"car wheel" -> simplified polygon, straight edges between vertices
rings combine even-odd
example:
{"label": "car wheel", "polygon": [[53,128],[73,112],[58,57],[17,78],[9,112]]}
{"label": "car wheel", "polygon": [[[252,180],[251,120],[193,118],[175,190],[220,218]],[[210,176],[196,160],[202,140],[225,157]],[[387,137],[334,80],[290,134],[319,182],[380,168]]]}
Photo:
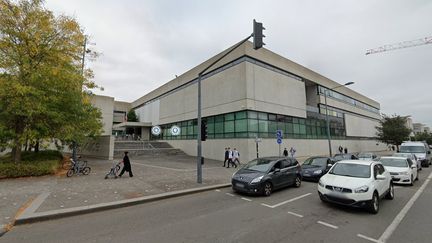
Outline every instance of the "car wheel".
{"label": "car wheel", "polygon": [[266,182],[264,185],[263,192],[264,196],[270,196],[272,192],[272,190],[273,188],[271,183],[270,182]]}
{"label": "car wheel", "polygon": [[394,198],[394,188],[393,183],[390,183],[389,191],[388,192],[385,197],[386,199],[393,200]]}
{"label": "car wheel", "polygon": [[379,200],[378,193],[376,192],[374,192],[373,196],[369,204],[369,212],[373,214],[377,214],[379,210]]}
{"label": "car wheel", "polygon": [[408,185],[413,186],[414,184],[414,180],[413,175],[411,175],[410,182],[410,184]]}
{"label": "car wheel", "polygon": [[300,176],[296,176],[295,183],[294,181],[294,186],[297,187],[297,188],[301,186],[301,177]]}

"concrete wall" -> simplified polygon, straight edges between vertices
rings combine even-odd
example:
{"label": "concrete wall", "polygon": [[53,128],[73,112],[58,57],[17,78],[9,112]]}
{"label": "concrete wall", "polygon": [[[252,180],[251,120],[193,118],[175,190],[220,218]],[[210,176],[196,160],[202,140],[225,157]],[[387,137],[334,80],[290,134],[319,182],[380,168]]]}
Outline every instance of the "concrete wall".
{"label": "concrete wall", "polygon": [[110,135],[104,135],[106,136],[101,136],[94,141],[92,141],[85,145],[81,148],[79,149],[78,154],[89,157],[111,160],[113,159],[114,149],[114,136]]}
{"label": "concrete wall", "polygon": [[135,110],[140,122],[149,122],[155,125],[160,124],[159,120],[160,112],[160,100],[155,100],[155,101],[140,107]]}
{"label": "concrete wall", "polygon": [[114,104],[114,99],[113,97],[94,95],[96,96],[92,96],[91,101],[93,105],[101,110],[102,115],[103,131],[102,135],[111,135],[112,133],[113,116]]}
{"label": "concrete wall", "polygon": [[[241,161],[249,161],[256,158],[256,145],[254,139],[216,139],[212,140],[208,140],[202,143],[203,149],[202,149],[204,157],[218,160],[223,160],[225,147],[237,148],[241,155]],[[296,157],[303,158],[316,155],[328,155],[328,141],[325,139],[318,140],[306,139],[284,139],[281,148],[282,152],[285,147],[289,150],[292,146],[297,150]],[[372,151],[382,151],[387,149],[387,145],[371,140],[332,140],[332,150],[334,154],[340,146],[347,147],[349,152]],[[269,156],[277,156],[279,153],[279,147],[275,140],[276,139],[263,139],[259,144],[259,151],[260,157]],[[164,140],[174,147],[182,150],[189,155],[196,156],[196,140]]]}
{"label": "concrete wall", "polygon": [[370,137],[375,137],[376,135],[376,129],[375,127],[379,125],[378,121],[362,117],[352,115],[348,114],[345,114],[346,135],[349,136]]}

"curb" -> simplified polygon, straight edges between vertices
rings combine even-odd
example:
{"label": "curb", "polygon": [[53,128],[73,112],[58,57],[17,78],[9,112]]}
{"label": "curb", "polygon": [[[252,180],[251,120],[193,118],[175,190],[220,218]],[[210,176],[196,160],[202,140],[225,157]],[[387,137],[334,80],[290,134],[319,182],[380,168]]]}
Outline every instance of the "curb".
{"label": "curb", "polygon": [[7,226],[5,225],[0,225],[0,237],[2,237],[7,231],[5,227]]}
{"label": "curb", "polygon": [[[19,216],[15,221],[15,225],[19,225],[61,218],[85,214],[107,210],[119,208],[132,206],[160,200],[165,199],[187,195],[207,191],[220,188],[230,187],[232,183],[228,183],[224,184],[220,184],[216,185],[197,188],[183,190],[142,197],[117,201],[113,202],[96,204],[87,206],[83,206],[71,208],[56,210],[46,211],[48,212],[25,213]],[[0,236],[2,234],[0,229]]]}

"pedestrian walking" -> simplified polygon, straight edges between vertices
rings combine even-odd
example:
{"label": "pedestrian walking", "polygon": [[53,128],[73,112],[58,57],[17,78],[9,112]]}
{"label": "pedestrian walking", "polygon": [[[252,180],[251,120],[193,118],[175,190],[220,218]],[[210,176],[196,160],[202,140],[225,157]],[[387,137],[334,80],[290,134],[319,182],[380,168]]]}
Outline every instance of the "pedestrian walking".
{"label": "pedestrian walking", "polygon": [[348,150],[346,146],[344,149],[344,153],[347,154],[348,152]]}
{"label": "pedestrian walking", "polygon": [[293,159],[296,152],[296,149],[293,147],[291,147],[289,152],[290,152],[292,158],[293,156]]}
{"label": "pedestrian walking", "polygon": [[123,164],[123,168],[119,175],[119,177],[121,177],[125,171],[129,172],[129,176],[132,177],[133,177],[133,173],[132,173],[130,161],[128,156],[128,152],[126,150],[124,153],[123,161],[122,161],[124,165]]}
{"label": "pedestrian walking", "polygon": [[229,161],[229,153],[228,148],[225,148],[224,158],[224,162],[223,167],[227,166],[226,165],[226,161],[227,163],[228,161],[228,167],[229,165],[228,159]]}
{"label": "pedestrian walking", "polygon": [[234,147],[233,154],[233,160],[234,160],[233,162],[235,165],[237,161],[238,165],[239,165],[241,164],[239,159],[240,155],[239,151],[235,148]]}
{"label": "pedestrian walking", "polygon": [[341,155],[343,152],[343,147],[340,145],[338,149]]}
{"label": "pedestrian walking", "polygon": [[233,152],[229,147],[228,150],[228,165],[227,167],[228,169],[231,163],[232,167],[238,168],[237,167],[237,166],[233,161]]}
{"label": "pedestrian walking", "polygon": [[284,148],[283,155],[283,156],[288,157],[288,152],[287,148]]}

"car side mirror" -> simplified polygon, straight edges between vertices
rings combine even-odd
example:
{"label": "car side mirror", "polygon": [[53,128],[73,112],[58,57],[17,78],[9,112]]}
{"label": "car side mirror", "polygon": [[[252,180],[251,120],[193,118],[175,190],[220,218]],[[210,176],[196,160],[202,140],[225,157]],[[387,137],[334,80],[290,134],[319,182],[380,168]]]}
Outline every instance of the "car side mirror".
{"label": "car side mirror", "polygon": [[429,154],[431,154],[431,151],[426,152]]}
{"label": "car side mirror", "polygon": [[387,178],[383,175],[377,175],[376,178],[376,180],[384,180]]}
{"label": "car side mirror", "polygon": [[412,169],[413,167],[413,169],[417,167],[417,166],[413,164],[411,167]]}
{"label": "car side mirror", "polygon": [[372,158],[375,159],[378,157],[375,155],[373,155]]}
{"label": "car side mirror", "polygon": [[329,168],[333,166],[333,164],[327,164],[327,168]]}

